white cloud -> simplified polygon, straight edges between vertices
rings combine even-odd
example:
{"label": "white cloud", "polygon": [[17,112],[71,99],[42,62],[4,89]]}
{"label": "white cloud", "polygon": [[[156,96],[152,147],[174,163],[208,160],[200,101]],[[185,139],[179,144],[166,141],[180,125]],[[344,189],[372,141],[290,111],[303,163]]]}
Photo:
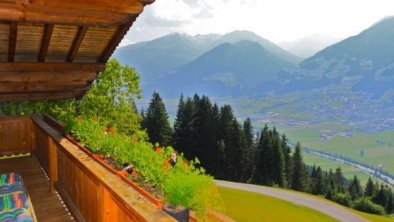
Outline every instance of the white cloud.
{"label": "white cloud", "polygon": [[158,0],[153,4],[147,7],[134,26],[128,37],[132,41],[146,40],[176,31],[190,34],[223,33],[235,30],[250,30],[274,42],[287,41],[303,37],[313,33],[319,33],[341,38],[356,34],[385,16],[394,15],[394,1],[390,0],[275,0]]}

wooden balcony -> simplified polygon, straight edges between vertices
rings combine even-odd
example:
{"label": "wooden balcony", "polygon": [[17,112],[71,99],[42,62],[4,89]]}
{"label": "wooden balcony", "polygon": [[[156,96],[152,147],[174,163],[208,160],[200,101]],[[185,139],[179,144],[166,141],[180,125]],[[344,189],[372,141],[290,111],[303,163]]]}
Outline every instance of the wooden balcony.
{"label": "wooden balcony", "polygon": [[[20,173],[24,179],[27,191],[30,195],[38,221],[83,221],[159,221],[174,221],[173,219],[116,176],[103,167],[63,136],[58,125],[50,120],[38,115],[37,116],[15,117],[0,117],[0,156],[24,153],[32,153],[29,157],[6,159],[0,161],[0,172],[8,172],[12,171]],[[59,194],[67,207],[63,206],[58,194]]]}

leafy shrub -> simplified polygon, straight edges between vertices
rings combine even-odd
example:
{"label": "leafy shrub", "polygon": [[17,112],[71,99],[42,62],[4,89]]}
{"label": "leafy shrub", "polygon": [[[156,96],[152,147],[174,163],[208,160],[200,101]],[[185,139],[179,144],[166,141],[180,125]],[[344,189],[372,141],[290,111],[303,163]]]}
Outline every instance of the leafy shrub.
{"label": "leafy shrub", "polygon": [[350,207],[351,200],[349,195],[344,193],[338,193],[333,197],[333,201],[334,201],[339,204]]}
{"label": "leafy shrub", "polygon": [[363,197],[364,198],[360,198],[354,201],[353,206],[354,209],[369,213],[381,215],[385,214],[384,213],[384,208],[381,206],[373,203],[370,199]]}

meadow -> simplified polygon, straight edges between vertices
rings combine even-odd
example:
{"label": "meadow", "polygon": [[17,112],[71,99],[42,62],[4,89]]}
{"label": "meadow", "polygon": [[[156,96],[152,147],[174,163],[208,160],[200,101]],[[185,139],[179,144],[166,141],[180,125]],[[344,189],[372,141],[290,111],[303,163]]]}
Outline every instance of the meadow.
{"label": "meadow", "polygon": [[227,188],[220,187],[219,191],[223,200],[226,211],[225,214],[239,222],[262,221],[288,221],[291,217],[291,221],[308,222],[323,222],[338,221],[333,218],[318,211],[313,210],[309,208],[300,206],[287,201],[282,200],[267,196],[250,192]]}
{"label": "meadow", "polygon": [[[283,127],[281,126],[277,127],[280,132],[286,134],[292,142],[300,141],[304,147],[343,155],[360,162],[366,163],[375,167],[382,166],[384,170],[394,174],[394,165],[393,161],[394,155],[394,131],[390,130],[378,133],[355,133],[348,137],[340,136],[338,133],[346,129],[346,126],[342,126],[338,124],[327,124],[324,126],[321,125],[317,126],[312,126],[307,128],[303,127]],[[333,135],[332,139],[323,141],[319,139],[321,133],[329,133]]]}
{"label": "meadow", "polygon": [[[260,194],[228,188],[219,187],[219,191],[223,200],[226,215],[240,222],[261,221],[289,221],[289,217],[293,222],[310,222],[308,221],[318,222],[323,221],[328,222],[337,220],[327,215],[309,208],[300,206],[287,201]],[[394,222],[394,217],[374,215],[357,211],[349,208],[345,208],[362,217],[374,222]],[[323,201],[327,201],[342,207],[344,207],[328,200],[321,198]],[[311,194],[302,194],[306,196]],[[319,197],[313,196],[319,198]]]}

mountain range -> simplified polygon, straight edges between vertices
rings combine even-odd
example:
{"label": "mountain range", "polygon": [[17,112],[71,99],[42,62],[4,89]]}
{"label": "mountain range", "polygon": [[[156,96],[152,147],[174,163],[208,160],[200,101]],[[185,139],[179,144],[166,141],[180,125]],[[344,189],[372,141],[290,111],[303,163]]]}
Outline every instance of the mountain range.
{"label": "mountain range", "polygon": [[332,45],[340,41],[342,39],[335,38],[330,36],[318,34],[313,34],[302,38],[291,41],[279,42],[278,45],[279,46],[289,52],[293,54],[302,58],[308,58],[312,56],[316,53],[331,45]]}
{"label": "mountain range", "polygon": [[275,92],[279,93],[304,90],[321,89],[331,86],[342,86],[347,87],[353,91],[359,91],[371,94],[378,98],[389,92],[394,83],[394,29],[394,17],[388,17],[378,22],[359,34],[348,38],[325,48],[305,60],[288,52],[271,42],[251,32],[245,31],[238,31],[222,35],[215,34],[191,36],[177,33],[171,34],[151,41],[139,43],[120,48],[115,53],[113,57],[118,58],[122,63],[134,66],[142,76],[142,88],[149,95],[153,90],[157,90],[166,97],[177,97],[182,93],[186,94],[201,93],[213,96],[229,96],[262,95],[268,92]]}

